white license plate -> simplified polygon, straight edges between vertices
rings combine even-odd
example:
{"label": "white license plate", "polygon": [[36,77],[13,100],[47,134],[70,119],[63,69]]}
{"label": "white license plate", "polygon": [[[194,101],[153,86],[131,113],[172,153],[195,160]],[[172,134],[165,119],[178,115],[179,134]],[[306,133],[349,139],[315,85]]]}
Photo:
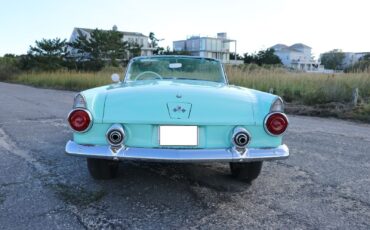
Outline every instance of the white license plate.
{"label": "white license plate", "polygon": [[162,146],[197,146],[198,144],[198,127],[196,126],[159,126],[159,144]]}

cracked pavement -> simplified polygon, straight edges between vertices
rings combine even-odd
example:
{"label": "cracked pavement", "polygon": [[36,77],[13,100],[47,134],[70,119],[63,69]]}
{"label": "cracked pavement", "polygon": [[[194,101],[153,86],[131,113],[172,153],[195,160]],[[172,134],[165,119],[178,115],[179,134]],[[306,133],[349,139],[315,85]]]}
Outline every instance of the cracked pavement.
{"label": "cracked pavement", "polygon": [[64,146],[73,134],[64,120],[71,108],[74,92],[33,88],[28,86],[0,83],[0,229],[183,229],[313,229],[324,228],[347,229],[370,229],[370,125],[340,120],[295,116],[289,116],[291,122],[285,141],[291,152],[290,158],[282,161],[265,162],[260,177],[251,185],[233,179],[229,174],[228,164],[171,164],[132,162],[121,162],[120,167],[119,178],[107,181],[94,181],[88,174],[85,159],[64,155]]}

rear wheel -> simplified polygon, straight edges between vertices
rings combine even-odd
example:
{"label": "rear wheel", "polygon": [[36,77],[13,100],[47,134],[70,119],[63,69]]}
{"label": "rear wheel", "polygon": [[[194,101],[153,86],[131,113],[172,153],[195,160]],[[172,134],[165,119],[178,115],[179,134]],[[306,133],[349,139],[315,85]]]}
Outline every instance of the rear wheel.
{"label": "rear wheel", "polygon": [[98,180],[111,179],[115,178],[117,175],[119,163],[115,161],[102,159],[91,158],[87,158],[87,166],[90,174],[93,178]]}
{"label": "rear wheel", "polygon": [[256,162],[234,162],[230,163],[230,169],[233,176],[241,180],[245,181],[249,183],[251,182],[258,177],[261,171],[262,167],[262,161],[258,161]]}

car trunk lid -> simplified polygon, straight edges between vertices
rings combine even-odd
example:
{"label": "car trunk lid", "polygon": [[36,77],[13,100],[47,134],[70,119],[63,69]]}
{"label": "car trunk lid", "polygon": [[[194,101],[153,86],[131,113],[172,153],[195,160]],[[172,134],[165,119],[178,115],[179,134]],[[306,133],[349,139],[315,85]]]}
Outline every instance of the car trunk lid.
{"label": "car trunk lid", "polygon": [[108,90],[105,105],[103,123],[127,123],[150,124],[192,124],[196,125],[209,124],[255,124],[253,106],[256,100],[253,94],[235,87],[229,87],[228,85],[211,82],[195,81],[161,81],[142,81],[127,84],[121,87]]}

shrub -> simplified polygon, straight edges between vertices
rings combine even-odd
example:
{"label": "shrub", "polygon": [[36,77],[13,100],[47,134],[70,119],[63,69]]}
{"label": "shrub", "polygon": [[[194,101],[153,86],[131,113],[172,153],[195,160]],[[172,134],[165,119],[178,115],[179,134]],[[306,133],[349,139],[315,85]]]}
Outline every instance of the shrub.
{"label": "shrub", "polygon": [[6,81],[10,79],[15,75],[19,74],[20,72],[19,68],[17,66],[17,58],[15,55],[7,54],[3,56],[5,57],[0,57],[0,81]]}

